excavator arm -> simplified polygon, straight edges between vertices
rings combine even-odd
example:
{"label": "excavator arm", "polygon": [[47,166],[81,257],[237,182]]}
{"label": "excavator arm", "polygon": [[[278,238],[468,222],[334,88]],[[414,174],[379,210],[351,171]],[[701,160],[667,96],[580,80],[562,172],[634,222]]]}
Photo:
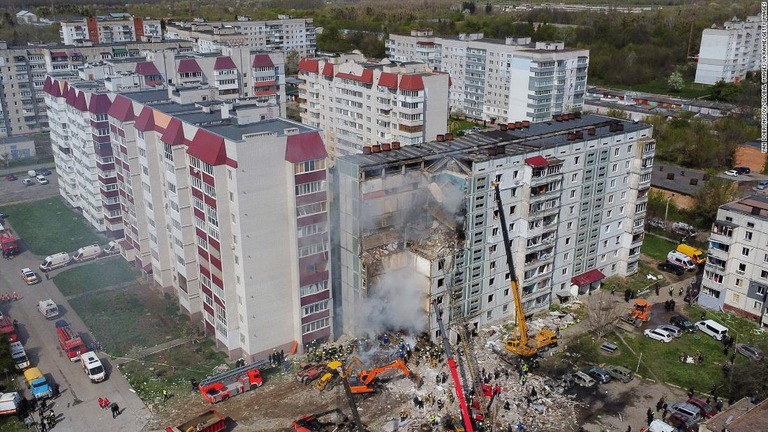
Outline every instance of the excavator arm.
{"label": "excavator arm", "polygon": [[361,372],[360,377],[361,384],[368,386],[370,384],[374,381],[377,376],[387,371],[394,369],[398,369],[402,371],[405,376],[410,377],[414,374],[406,365],[402,359],[398,359],[393,362],[389,364],[376,368],[366,371]]}

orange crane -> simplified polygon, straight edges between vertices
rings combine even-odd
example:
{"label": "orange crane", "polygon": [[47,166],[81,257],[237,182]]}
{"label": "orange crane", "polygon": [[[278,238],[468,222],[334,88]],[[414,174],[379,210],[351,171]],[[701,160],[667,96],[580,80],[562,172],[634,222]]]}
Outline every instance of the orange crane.
{"label": "orange crane", "polygon": [[507,350],[522,357],[530,357],[535,355],[541,350],[547,349],[553,346],[557,345],[557,334],[550,329],[544,328],[533,338],[529,338],[526,320],[522,304],[521,296],[518,290],[518,282],[514,266],[505,216],[498,183],[493,183],[495,191],[495,199],[497,204],[509,272],[511,288],[516,310],[516,318],[517,324],[514,334],[504,343]]}
{"label": "orange crane", "polygon": [[[399,369],[406,376],[416,383],[419,388],[421,384],[421,379],[414,373],[410,370],[402,359],[398,359],[386,365],[368,370],[364,370],[357,374],[348,377],[349,386],[352,393],[356,394],[371,393],[375,391],[373,384],[377,376],[389,370]],[[337,370],[341,371],[341,367]]]}
{"label": "orange crane", "polygon": [[437,301],[433,299],[433,308],[442,338],[444,350],[449,367],[456,394],[459,404],[466,432],[474,432],[472,424],[472,419],[466,401],[464,392],[461,383],[456,363],[454,359],[447,334],[441,317],[441,313]]}

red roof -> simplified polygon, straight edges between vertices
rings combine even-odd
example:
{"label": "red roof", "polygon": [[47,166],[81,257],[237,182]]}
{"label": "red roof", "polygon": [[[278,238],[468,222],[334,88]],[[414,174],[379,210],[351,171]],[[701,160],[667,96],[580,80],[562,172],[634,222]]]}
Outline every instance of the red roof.
{"label": "red roof", "polygon": [[263,91],[254,91],[253,94],[254,97],[267,96],[271,96],[276,95],[276,91],[274,90],[265,90]]}
{"label": "red roof", "polygon": [[424,86],[421,74],[406,74],[401,77],[399,87],[401,90],[418,91],[423,90]]}
{"label": "red roof", "polygon": [[169,122],[162,135],[161,140],[166,143],[170,145],[180,145],[185,143],[185,140],[183,126],[180,120],[174,117],[172,117]]}
{"label": "red roof", "polygon": [[64,97],[66,97],[68,93],[69,87],[69,85],[67,81],[63,81],[62,83],[61,90],[61,95]]}
{"label": "red roof", "polygon": [[352,80],[369,84],[373,84],[373,74],[372,70],[368,69],[363,69],[361,76],[357,76],[352,74],[346,73],[337,73],[335,77]]}
{"label": "red roof", "polygon": [[107,113],[109,116],[114,118],[122,122],[130,121],[134,119],[133,105],[130,99],[118,94],[115,98]]}
{"label": "red roof", "polygon": [[571,283],[578,286],[583,286],[588,285],[601,280],[605,278],[605,275],[601,271],[597,269],[593,269],[585,273],[576,276],[571,279]]}
{"label": "red roof", "polygon": [[237,68],[231,57],[227,56],[220,56],[222,57],[217,57],[214,66],[214,70],[224,70],[237,69]]}
{"label": "red roof", "polygon": [[331,62],[326,62],[323,67],[322,75],[332,78],[334,73],[334,66]]}
{"label": "red roof", "polygon": [[385,87],[393,89],[397,89],[398,79],[398,75],[394,73],[382,72],[379,78],[378,85],[379,86]]}
{"label": "red roof", "polygon": [[66,95],[66,103],[71,106],[73,106],[75,102],[77,95],[76,91],[73,87],[69,87],[69,88]]}
{"label": "red roof", "polygon": [[269,81],[260,81],[254,82],[254,87],[269,87],[277,85],[275,80],[271,80]]}
{"label": "red roof", "polygon": [[289,162],[294,163],[327,158],[327,153],[324,144],[319,132],[312,132],[294,135],[289,135],[287,138],[285,160]]}
{"label": "red roof", "polygon": [[135,121],[134,127],[139,131],[146,132],[155,128],[153,110],[148,107],[144,107],[137,117]]}
{"label": "red roof", "polygon": [[112,103],[108,95],[103,93],[101,94],[93,94],[90,99],[89,112],[96,114],[107,114]]}
{"label": "red roof", "polygon": [[315,59],[304,58],[299,61],[298,66],[298,70],[300,71],[314,73],[318,73],[319,67],[319,61]]}
{"label": "red roof", "polygon": [[77,94],[77,95],[75,100],[73,104],[73,107],[79,110],[79,111],[84,112],[88,110],[88,107],[85,96],[85,92],[81,91]]}
{"label": "red roof", "polygon": [[191,156],[196,157],[202,161],[212,165],[221,165],[227,163],[227,159],[224,138],[214,134],[204,129],[199,129],[191,141],[187,153]]}
{"label": "red roof", "polygon": [[178,69],[178,73],[201,73],[202,71],[196,60],[192,59],[182,59],[179,63]]}
{"label": "red roof", "polygon": [[51,85],[50,94],[54,97],[61,97],[62,94],[60,84],[58,80],[52,80]]}
{"label": "red roof", "polygon": [[51,87],[52,83],[50,76],[46,76],[43,87],[43,91],[48,93],[50,94]]}
{"label": "red roof", "polygon": [[147,61],[145,62],[141,62],[136,64],[135,68],[135,72],[139,75],[146,76],[151,76],[160,75],[159,71],[153,62]]}
{"label": "red roof", "polygon": [[544,157],[540,156],[536,156],[532,157],[525,160],[525,163],[532,167],[537,168],[545,167],[549,164],[548,162]]}
{"label": "red roof", "polygon": [[435,44],[435,42],[431,41],[417,41],[417,45],[430,46],[436,45]]}
{"label": "red roof", "polygon": [[252,63],[253,68],[273,68],[274,64],[268,54],[258,54],[254,56],[253,65]]}
{"label": "red roof", "polygon": [[59,51],[57,52],[51,52],[51,58],[66,58],[68,57],[65,51]]}

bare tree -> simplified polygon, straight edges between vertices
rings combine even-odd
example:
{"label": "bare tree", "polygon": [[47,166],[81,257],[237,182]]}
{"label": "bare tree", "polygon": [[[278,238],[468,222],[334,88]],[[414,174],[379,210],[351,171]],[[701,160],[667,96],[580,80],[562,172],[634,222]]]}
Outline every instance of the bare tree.
{"label": "bare tree", "polygon": [[619,316],[622,310],[619,303],[610,296],[605,295],[605,293],[601,293],[587,299],[585,303],[585,315],[584,320],[588,330],[597,339],[601,338],[612,329],[613,324]]}
{"label": "bare tree", "polygon": [[0,155],[0,162],[1,162],[7,167],[10,165],[11,157],[10,153],[6,152],[5,152],[1,154]]}

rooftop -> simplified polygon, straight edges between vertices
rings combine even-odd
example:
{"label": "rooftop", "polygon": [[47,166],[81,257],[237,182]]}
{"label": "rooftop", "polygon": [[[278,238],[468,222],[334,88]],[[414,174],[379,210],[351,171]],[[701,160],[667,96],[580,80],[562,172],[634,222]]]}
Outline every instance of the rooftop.
{"label": "rooftop", "polygon": [[705,183],[709,177],[706,172],[698,170],[686,168],[674,165],[654,165],[650,184],[654,187],[691,196],[695,195],[698,191]]}
{"label": "rooftop", "polygon": [[755,195],[751,195],[730,203],[725,204],[720,208],[739,213],[751,215],[752,217],[761,219],[768,220],[768,197],[766,197]]}
{"label": "rooftop", "polygon": [[753,432],[765,429],[765,425],[768,424],[768,399],[757,405],[752,404],[748,398],[743,398],[716,415],[710,419],[705,421],[702,425],[706,427],[706,430],[718,432],[724,430],[731,432]]}

